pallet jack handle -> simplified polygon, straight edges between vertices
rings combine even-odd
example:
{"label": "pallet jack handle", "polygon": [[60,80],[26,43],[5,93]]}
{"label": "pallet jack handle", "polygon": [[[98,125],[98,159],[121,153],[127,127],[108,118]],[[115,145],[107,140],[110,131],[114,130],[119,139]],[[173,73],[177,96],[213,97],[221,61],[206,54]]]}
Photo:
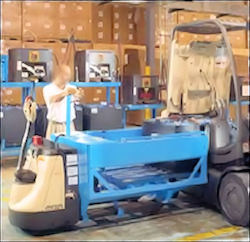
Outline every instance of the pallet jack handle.
{"label": "pallet jack handle", "polygon": [[23,169],[24,164],[25,162],[25,158],[28,141],[32,123],[36,120],[36,104],[33,98],[35,86],[35,83],[33,82],[32,88],[29,96],[26,97],[23,108],[25,117],[27,121],[25,130],[22,141],[20,152],[18,159],[17,167],[15,175],[16,179],[21,182],[29,183],[33,183],[36,177],[36,174],[30,170],[27,170]]}

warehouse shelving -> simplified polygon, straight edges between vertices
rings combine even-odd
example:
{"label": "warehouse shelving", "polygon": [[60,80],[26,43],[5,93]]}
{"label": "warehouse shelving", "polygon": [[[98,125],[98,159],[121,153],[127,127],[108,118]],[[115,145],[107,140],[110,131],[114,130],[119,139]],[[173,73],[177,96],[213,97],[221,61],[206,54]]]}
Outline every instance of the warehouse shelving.
{"label": "warehouse shelving", "polygon": [[155,118],[156,116],[156,110],[159,109],[163,108],[165,106],[161,103],[156,103],[158,104],[125,104],[122,106],[123,110],[123,127],[126,127],[127,116],[126,113],[127,111],[131,111],[142,110],[148,109],[152,110],[152,117]]}
{"label": "warehouse shelving", "polygon": [[[106,93],[106,97],[107,103],[111,103],[110,98],[111,88],[115,88],[116,92],[115,93],[115,104],[119,104],[119,88],[121,84],[120,82],[72,82],[69,84],[79,87],[106,87],[107,91]],[[47,85],[49,83],[45,82],[39,82],[35,83],[31,82],[1,82],[1,88],[22,88],[22,103],[23,103],[26,97],[26,96],[31,95],[31,91],[33,87],[43,87]],[[13,146],[7,147],[4,139],[1,139],[1,157],[5,157],[18,156],[20,148],[20,146]],[[32,94],[35,99],[35,93],[36,92],[32,93]]]}
{"label": "warehouse shelving", "polygon": [[[106,99],[107,103],[111,103],[111,88],[115,88],[115,104],[119,104],[119,88],[122,84],[119,82],[70,82],[70,84],[79,87],[105,87],[107,91],[106,92]],[[31,82],[1,82],[1,88],[22,88],[22,102],[24,102],[26,96],[31,95],[31,91],[33,87],[43,87],[47,85],[49,83],[45,82],[39,82],[35,83]],[[123,118],[122,123],[123,123],[123,127],[126,127],[126,121],[127,117],[126,112],[128,111],[143,110],[148,109],[152,110],[152,117],[155,118],[156,116],[156,110],[164,107],[162,103],[157,103],[159,104],[138,104],[134,105],[132,104],[128,104],[122,105],[123,114]],[[20,147],[19,146],[13,147],[6,147],[4,138],[3,140],[2,138],[1,145],[1,153],[2,157],[14,156],[18,156]],[[35,99],[35,93],[36,92],[32,93],[32,94]]]}
{"label": "warehouse shelving", "polygon": [[[119,88],[121,84],[120,82],[70,82],[70,84],[79,87],[106,87],[107,89],[106,95],[107,101],[109,104],[110,102],[110,91],[112,87],[114,87],[116,91],[115,98],[115,103],[118,104],[119,102]],[[22,88],[22,98],[23,102],[25,98],[27,95],[30,95],[31,88],[33,87],[33,83],[31,82],[1,82],[1,87],[4,88]],[[49,83],[45,82],[38,82],[34,84],[36,88],[37,87],[43,87],[47,85]]]}

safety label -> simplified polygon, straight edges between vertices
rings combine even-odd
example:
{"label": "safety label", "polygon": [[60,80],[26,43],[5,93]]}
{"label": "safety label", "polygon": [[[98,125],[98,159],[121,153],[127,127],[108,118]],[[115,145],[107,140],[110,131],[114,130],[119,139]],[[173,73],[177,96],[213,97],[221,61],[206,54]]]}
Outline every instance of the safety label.
{"label": "safety label", "polygon": [[78,176],[71,176],[73,177],[68,177],[68,185],[77,185],[78,183]]}
{"label": "safety label", "polygon": [[69,166],[71,167],[67,167],[67,176],[73,176],[78,175],[78,167],[76,166]]}
{"label": "safety label", "polygon": [[68,154],[66,157],[66,165],[68,166],[77,165],[77,155],[75,154]]}

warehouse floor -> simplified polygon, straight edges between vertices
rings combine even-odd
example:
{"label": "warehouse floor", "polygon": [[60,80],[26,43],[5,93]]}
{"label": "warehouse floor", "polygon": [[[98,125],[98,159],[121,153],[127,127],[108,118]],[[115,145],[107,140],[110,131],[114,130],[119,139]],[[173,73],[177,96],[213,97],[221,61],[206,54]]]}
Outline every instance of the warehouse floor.
{"label": "warehouse floor", "polygon": [[[249,241],[249,229],[233,226],[226,222],[224,218],[218,213],[208,208],[193,199],[182,194],[175,201],[172,205],[166,206],[159,213],[149,214],[145,217],[129,218],[117,221],[117,220],[106,219],[106,222],[101,222],[93,227],[41,236],[32,236],[9,224],[8,217],[8,202],[11,184],[13,179],[13,174],[15,170],[15,161],[11,160],[2,161],[2,193],[1,197],[2,205],[2,232],[2,240],[24,240],[28,241],[33,240],[47,240],[51,241],[56,240],[119,240],[141,240],[145,239],[150,240],[181,240],[188,241],[209,240],[224,241],[222,240],[239,241]],[[143,211],[151,210],[154,210],[156,204],[152,202],[141,204],[131,202],[123,204],[127,208],[136,211],[139,205],[139,212],[143,205]],[[93,209],[101,211],[107,209],[108,205],[99,205]]]}

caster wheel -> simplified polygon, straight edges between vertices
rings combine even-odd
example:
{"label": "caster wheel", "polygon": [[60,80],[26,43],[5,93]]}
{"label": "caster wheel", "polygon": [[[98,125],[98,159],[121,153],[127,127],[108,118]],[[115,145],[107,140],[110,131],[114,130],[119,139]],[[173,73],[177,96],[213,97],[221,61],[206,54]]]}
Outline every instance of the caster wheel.
{"label": "caster wheel", "polygon": [[242,226],[248,226],[249,222],[249,173],[228,173],[222,180],[219,190],[219,198],[220,206],[222,213],[227,219],[230,223],[235,225]]}

